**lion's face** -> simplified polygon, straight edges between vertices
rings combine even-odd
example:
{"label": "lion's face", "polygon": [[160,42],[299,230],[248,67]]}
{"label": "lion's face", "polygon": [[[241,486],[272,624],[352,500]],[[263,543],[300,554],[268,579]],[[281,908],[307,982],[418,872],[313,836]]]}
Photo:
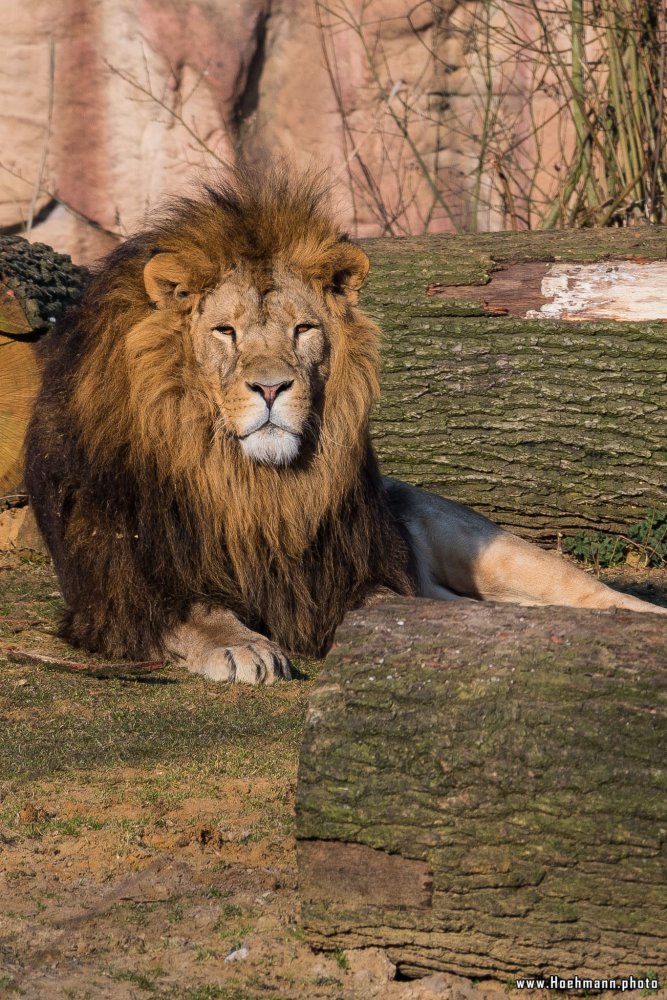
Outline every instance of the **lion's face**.
{"label": "lion's face", "polygon": [[377,328],[356,309],[357,293],[369,267],[363,250],[341,239],[331,239],[320,246],[316,241],[299,243],[291,252],[266,257],[240,254],[222,261],[195,248],[156,252],[144,266],[143,277],[148,301],[144,317],[127,332],[122,346],[127,370],[128,413],[132,411],[131,438],[144,454],[150,453],[170,475],[183,471],[205,479],[204,464],[217,484],[220,470],[233,471],[250,483],[253,469],[260,474],[288,467],[304,476],[316,465],[328,479],[336,462],[350,471],[365,448],[368,414],[377,392]]}
{"label": "lion's face", "polygon": [[220,413],[218,430],[237,439],[244,454],[255,463],[282,467],[291,464],[300,452],[305,438],[316,431],[319,404],[327,374],[329,352],[326,310],[312,289],[293,273],[277,270],[260,282],[247,267],[241,265],[226,276],[223,282],[206,296],[193,316],[191,330],[196,360],[215,389]]}

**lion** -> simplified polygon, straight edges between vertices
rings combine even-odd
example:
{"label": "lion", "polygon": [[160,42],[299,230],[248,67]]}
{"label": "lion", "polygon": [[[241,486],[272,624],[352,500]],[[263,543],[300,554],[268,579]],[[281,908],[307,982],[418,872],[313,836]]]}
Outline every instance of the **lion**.
{"label": "lion", "polygon": [[80,306],[67,314],[50,344],[27,437],[26,480],[37,521],[50,549],[66,604],[61,633],[71,644],[115,658],[144,659],[164,656],[214,680],[268,683],[291,676],[289,653],[323,657],[344,614],[381,587],[403,595],[622,608],[660,612],[657,607],[613,591],[566,562],[506,532],[470,509],[381,476],[369,436],[369,416],[379,393],[379,330],[358,305],[358,295],[370,265],[365,252],[339,231],[317,179],[238,169],[232,177],[172,203],[157,221],[112,252],[96,269]]}

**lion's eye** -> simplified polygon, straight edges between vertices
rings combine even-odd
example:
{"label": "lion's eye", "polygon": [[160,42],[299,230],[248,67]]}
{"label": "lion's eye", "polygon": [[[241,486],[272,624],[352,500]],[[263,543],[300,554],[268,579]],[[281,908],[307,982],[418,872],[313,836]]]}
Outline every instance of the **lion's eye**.
{"label": "lion's eye", "polygon": [[313,329],[317,329],[317,324],[308,322],[302,322],[304,323],[297,324],[294,328],[294,334],[297,335],[305,333]]}
{"label": "lion's eye", "polygon": [[212,333],[219,339],[224,340],[230,338],[235,338],[236,332],[233,326],[226,324],[222,324],[213,328]]}

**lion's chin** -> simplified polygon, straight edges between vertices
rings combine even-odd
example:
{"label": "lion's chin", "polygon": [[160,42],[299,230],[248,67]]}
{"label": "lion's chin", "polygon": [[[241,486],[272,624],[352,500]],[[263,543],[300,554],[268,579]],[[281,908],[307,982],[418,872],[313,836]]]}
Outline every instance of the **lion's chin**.
{"label": "lion's chin", "polygon": [[265,425],[265,426],[241,439],[240,443],[243,453],[253,461],[259,464],[278,466],[285,466],[291,464],[297,456],[300,448],[300,439],[299,435],[273,425]]}

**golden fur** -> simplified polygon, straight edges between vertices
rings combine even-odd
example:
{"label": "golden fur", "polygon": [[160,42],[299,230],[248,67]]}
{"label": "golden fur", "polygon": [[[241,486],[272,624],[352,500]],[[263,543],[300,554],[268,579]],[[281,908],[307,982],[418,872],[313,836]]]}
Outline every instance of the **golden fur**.
{"label": "golden fur", "polygon": [[[165,317],[165,309],[154,310],[132,276],[124,275],[96,302],[100,311],[100,337],[77,383],[72,405],[92,455],[108,447],[108,425],[100,400],[113,397],[116,428],[114,447],[126,442],[134,463],[140,466],[149,458],[157,460],[160,475],[177,483],[187,494],[195,515],[212,533],[205,551],[215,558],[215,537],[223,510],[233,568],[241,580],[261,537],[277,555],[298,556],[307,547],[325,511],[336,510],[358,471],[365,442],[358,432],[367,424],[370,408],[379,395],[378,368],[379,329],[327,284],[357,248],[339,241],[339,233],[327,214],[312,213],[316,190],[306,184],[290,202],[287,177],[278,174],[262,186],[263,236],[271,251],[270,264],[299,272],[320,297],[330,317],[330,364],[317,453],[307,467],[276,468],[242,461],[236,442],[224,436],[210,436],[219,411],[218,387],[195,364],[190,322],[202,299],[248,251],[236,214],[217,204],[192,204],[192,219],[160,247],[191,263],[183,265],[191,296],[188,307]],[[122,314],[127,330],[120,335],[115,319]]]}
{"label": "golden fur", "polygon": [[[178,201],[150,231],[132,239],[108,259],[93,280],[81,312],[70,325],[69,345],[52,364],[36,413],[34,428],[51,418],[84,468],[72,480],[86,480],[86,491],[73,487],[69,520],[51,546],[83,559],[83,548],[98,545],[108,524],[127,551],[117,563],[112,550],[104,555],[114,590],[133,574],[151,584],[152,617],[160,600],[161,578],[172,578],[164,627],[185,616],[191,599],[214,599],[235,611],[246,624],[262,628],[293,648],[324,650],[344,609],[380,582],[407,593],[413,590],[402,536],[382,499],[382,489],[368,438],[368,414],[378,395],[378,329],[356,306],[357,292],[369,267],[365,253],[342,237],[331,218],[316,180],[301,179],[296,187],[280,169],[266,177],[238,171],[232,185],[207,190],[203,198]],[[226,399],[214,366],[204,364],[197,324],[213,292],[243,270],[248,294],[266,295],[277,283],[296,281],[323,318],[324,353],[320,406],[307,413],[313,448],[286,468],[249,461],[220,417]],[[120,627],[93,608],[100,620],[91,633],[86,623],[65,630],[72,641],[134,655],[146,646],[138,638],[121,650]],[[85,558],[85,569],[66,565],[60,577],[91,574],[91,559]],[[321,635],[314,635],[324,599],[336,606],[320,625]],[[140,555],[147,534],[161,556]],[[305,400],[308,371],[295,361]],[[103,490],[114,493],[114,517],[109,516]],[[52,408],[55,395],[64,401],[62,420]],[[287,363],[275,345],[264,354]],[[72,584],[71,607],[84,598]],[[121,497],[124,476],[133,502]],[[340,518],[350,519],[350,532],[341,533]],[[276,586],[265,589],[268,566]],[[281,623],[292,607],[294,626]],[[313,388],[306,405],[313,408],[318,395]],[[282,605],[274,590],[290,590]],[[40,466],[32,477],[37,485],[44,475]],[[131,538],[137,538],[138,556],[132,555]],[[115,616],[127,624],[128,608]]]}

